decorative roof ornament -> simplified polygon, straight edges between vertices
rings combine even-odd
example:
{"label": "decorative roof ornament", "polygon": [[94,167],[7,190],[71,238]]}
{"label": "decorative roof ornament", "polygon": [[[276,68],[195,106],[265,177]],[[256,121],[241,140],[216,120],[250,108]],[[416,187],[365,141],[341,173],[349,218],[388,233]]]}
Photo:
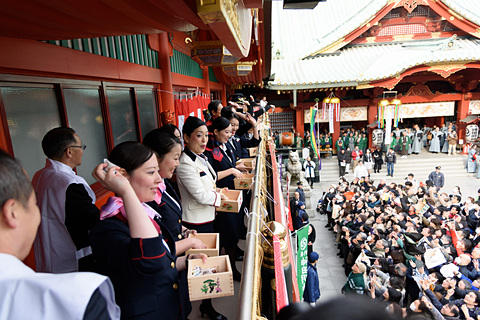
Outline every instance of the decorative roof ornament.
{"label": "decorative roof ornament", "polygon": [[241,58],[233,56],[227,48],[223,45],[221,41],[197,41],[190,43],[191,55],[192,59],[198,63],[203,66],[217,66],[230,65],[235,63]]}
{"label": "decorative roof ornament", "polygon": [[[455,33],[453,36],[449,38],[444,40],[441,45],[436,49],[439,51],[443,51],[459,49],[460,47],[460,46],[457,41],[457,36]],[[436,51],[436,50],[432,50],[432,51]]]}
{"label": "decorative roof ornament", "polygon": [[240,76],[246,76],[251,73],[253,69],[253,65],[257,65],[257,60],[253,61],[240,61],[233,65],[224,66],[222,67],[222,71],[229,76],[233,77]]}
{"label": "decorative roof ornament", "polygon": [[424,0],[402,0],[396,7],[404,6],[403,7],[409,12],[407,13],[412,13],[412,11],[416,9],[418,5],[423,5],[427,6],[429,4]]}

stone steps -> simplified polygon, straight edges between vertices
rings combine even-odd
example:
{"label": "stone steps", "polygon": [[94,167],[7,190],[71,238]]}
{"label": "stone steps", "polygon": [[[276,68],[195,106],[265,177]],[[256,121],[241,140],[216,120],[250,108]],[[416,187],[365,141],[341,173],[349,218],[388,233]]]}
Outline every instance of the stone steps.
{"label": "stone steps", "polygon": [[[423,157],[420,155],[409,155],[406,159],[402,159],[401,156],[397,156],[397,162],[394,169],[394,177],[401,178],[405,178],[410,172],[415,171],[417,180],[426,180],[430,172],[434,171],[435,166],[439,165],[442,167],[441,171],[450,178],[476,177],[476,173],[467,173],[465,169],[466,155],[449,156],[444,154],[438,154],[436,155],[429,155],[429,157]],[[320,172],[320,176],[321,182],[325,182],[329,181],[336,182],[339,178],[339,169],[336,157],[329,159],[322,159],[322,169]],[[380,173],[371,173],[371,178],[376,179],[385,178],[386,174],[386,165],[384,164]],[[345,176],[348,181],[353,180],[353,173],[351,169],[350,172]]]}

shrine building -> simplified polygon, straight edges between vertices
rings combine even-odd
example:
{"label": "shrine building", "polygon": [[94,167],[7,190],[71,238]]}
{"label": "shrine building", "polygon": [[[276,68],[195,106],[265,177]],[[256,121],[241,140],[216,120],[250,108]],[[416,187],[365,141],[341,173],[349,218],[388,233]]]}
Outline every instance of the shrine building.
{"label": "shrine building", "polygon": [[[291,111],[292,127],[302,133],[310,123],[310,108],[317,98],[322,102],[325,97],[335,97],[340,99],[339,121],[335,118],[333,125],[333,141],[337,140],[341,126],[359,128],[369,125],[369,134],[377,127],[378,105],[380,100],[394,96],[403,103],[399,128],[410,128],[414,125],[440,126],[447,122],[456,122],[460,139],[465,139],[465,124],[477,118],[480,110],[480,2],[465,0],[368,0],[364,1],[334,1],[320,2],[314,10],[282,10],[280,3],[272,2],[272,66],[268,89],[277,91],[277,100],[291,100],[290,106],[283,106],[283,112]],[[328,120],[324,120],[320,111],[316,121],[320,123],[320,129],[329,129]]]}

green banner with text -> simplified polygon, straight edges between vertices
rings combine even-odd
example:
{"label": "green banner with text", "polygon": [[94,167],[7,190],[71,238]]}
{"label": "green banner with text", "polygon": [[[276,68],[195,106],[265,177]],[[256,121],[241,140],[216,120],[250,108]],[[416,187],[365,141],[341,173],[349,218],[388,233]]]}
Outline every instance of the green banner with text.
{"label": "green banner with text", "polygon": [[297,235],[298,250],[297,251],[297,279],[300,298],[303,302],[303,294],[305,286],[307,276],[308,252],[307,247],[308,249],[308,235],[309,223],[307,225],[297,231],[296,235]]}

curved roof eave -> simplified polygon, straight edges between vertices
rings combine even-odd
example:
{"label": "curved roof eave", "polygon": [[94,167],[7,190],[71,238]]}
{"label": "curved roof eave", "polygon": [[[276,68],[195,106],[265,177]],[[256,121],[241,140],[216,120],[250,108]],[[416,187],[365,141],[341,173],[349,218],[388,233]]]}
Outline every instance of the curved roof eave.
{"label": "curved roof eave", "polygon": [[269,84],[266,88],[270,90],[299,90],[322,89],[335,88],[352,87],[356,87],[360,84],[357,82],[339,82],[335,83],[329,83],[307,84],[295,84],[291,85],[285,84]]}
{"label": "curved roof eave", "polygon": [[440,68],[434,66],[442,65],[447,71],[459,65],[480,61],[480,40],[460,39],[455,40],[453,49],[442,49],[446,42],[451,40],[436,39],[426,42],[422,46],[412,43],[404,44],[398,43],[383,45],[353,46],[342,51],[341,55],[337,55],[313,59],[296,61],[292,60],[272,60],[272,73],[275,73],[275,80],[271,82],[269,88],[276,90],[308,89],[340,87],[363,85],[395,79],[401,79],[404,73],[425,65],[427,71],[435,70]]}

